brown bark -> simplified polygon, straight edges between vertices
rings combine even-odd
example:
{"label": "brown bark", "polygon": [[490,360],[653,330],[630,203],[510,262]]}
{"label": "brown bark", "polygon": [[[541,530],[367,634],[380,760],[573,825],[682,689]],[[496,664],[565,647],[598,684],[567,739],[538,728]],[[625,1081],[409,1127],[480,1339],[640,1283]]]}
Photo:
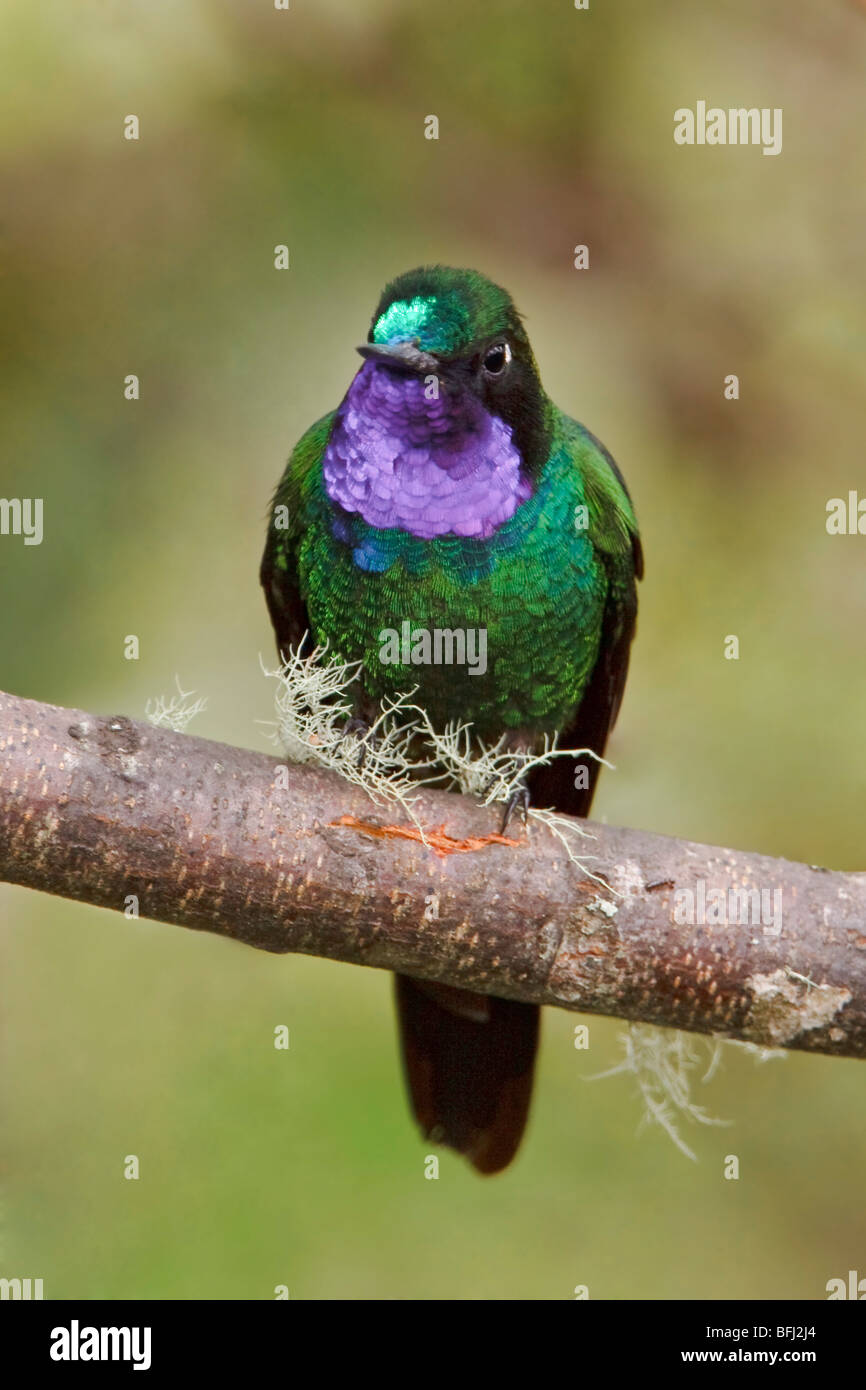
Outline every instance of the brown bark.
{"label": "brown bark", "polygon": [[[546,829],[533,827],[529,840],[513,829],[504,844],[495,834],[498,813],[451,793],[423,790],[415,809],[424,826],[440,830],[439,852],[386,828],[406,817],[374,804],[338,776],[309,766],[287,765],[288,789],[274,785],[280,759],[113,717],[102,717],[0,694],[0,879],[121,911],[134,894],[142,916],[223,935],[272,952],[300,952],[446,982],[491,994],[772,1045],[866,1057],[866,875],[830,871],[746,852],[715,848],[639,831],[592,824],[585,851],[610,890],[588,878]],[[781,931],[753,925],[679,925],[673,916],[682,889],[698,895],[703,888],[781,890]]]}

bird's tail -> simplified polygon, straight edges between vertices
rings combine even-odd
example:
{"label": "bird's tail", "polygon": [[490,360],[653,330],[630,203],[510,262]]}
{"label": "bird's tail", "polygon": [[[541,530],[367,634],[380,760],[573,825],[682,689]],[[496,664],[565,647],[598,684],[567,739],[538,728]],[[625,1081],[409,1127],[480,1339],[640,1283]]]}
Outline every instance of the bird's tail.
{"label": "bird's tail", "polygon": [[467,1157],[480,1173],[491,1174],[507,1167],[519,1145],[528,1116],[541,1009],[534,1005],[490,997],[447,986],[396,975],[396,998],[406,1078],[414,1113],[426,1137],[433,1142],[448,1145]]}

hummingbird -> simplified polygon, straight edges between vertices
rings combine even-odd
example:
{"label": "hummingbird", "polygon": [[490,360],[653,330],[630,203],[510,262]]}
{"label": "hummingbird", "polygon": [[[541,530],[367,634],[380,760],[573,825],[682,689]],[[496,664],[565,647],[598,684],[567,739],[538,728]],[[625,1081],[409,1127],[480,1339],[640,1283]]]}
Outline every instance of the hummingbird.
{"label": "hummingbird", "polygon": [[[615,460],[589,430],[557,408],[545,391],[520,314],[506,291],[477,271],[434,265],[408,271],[384,287],[360,353],[363,360],[339,406],[312,425],[297,443],[276,489],[260,575],[280,654],[299,647],[307,634],[346,663],[358,663],[353,711],[361,727],[372,725],[384,699],[411,691],[436,728],[459,719],[480,739],[530,753],[556,735],[559,746],[602,754],[622,699],[637,611],[636,582],[644,573],[641,545],[630,495]],[[539,1006],[396,975],[396,1004],[409,1099],[425,1138],[460,1152],[484,1175],[506,1168],[520,1144],[529,1109],[539,1031]],[[524,817],[529,803],[585,818],[591,805],[600,763],[589,757],[577,763],[562,757],[534,768],[519,791]],[[414,646],[418,632],[475,635],[476,657],[483,631],[485,659],[459,662],[459,645],[435,661],[435,646]],[[385,660],[385,634],[411,633],[413,645],[396,642]],[[503,830],[517,802],[504,808]]]}

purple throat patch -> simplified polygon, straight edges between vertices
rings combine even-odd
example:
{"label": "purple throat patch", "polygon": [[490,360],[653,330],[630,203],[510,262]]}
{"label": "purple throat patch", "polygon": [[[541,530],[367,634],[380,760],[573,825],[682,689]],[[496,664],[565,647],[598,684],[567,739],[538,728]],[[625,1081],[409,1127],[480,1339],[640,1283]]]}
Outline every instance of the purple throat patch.
{"label": "purple throat patch", "polygon": [[356,375],[339,410],[322,462],[327,495],[347,512],[359,514],[367,524],[378,529],[400,529],[424,540],[446,535],[487,539],[533,492],[508,425],[492,414],[468,391],[455,392],[441,385],[438,399],[427,399],[424,380],[371,361],[364,364]]}

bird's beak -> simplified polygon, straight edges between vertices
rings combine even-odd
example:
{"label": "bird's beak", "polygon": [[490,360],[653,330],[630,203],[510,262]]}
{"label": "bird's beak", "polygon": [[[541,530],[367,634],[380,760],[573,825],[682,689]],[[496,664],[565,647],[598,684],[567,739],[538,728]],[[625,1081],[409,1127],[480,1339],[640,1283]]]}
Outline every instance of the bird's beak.
{"label": "bird's beak", "polygon": [[395,368],[417,373],[434,374],[440,370],[441,365],[437,357],[420,349],[417,342],[404,341],[391,344],[365,343],[357,348],[358,353],[367,360],[381,362]]}

